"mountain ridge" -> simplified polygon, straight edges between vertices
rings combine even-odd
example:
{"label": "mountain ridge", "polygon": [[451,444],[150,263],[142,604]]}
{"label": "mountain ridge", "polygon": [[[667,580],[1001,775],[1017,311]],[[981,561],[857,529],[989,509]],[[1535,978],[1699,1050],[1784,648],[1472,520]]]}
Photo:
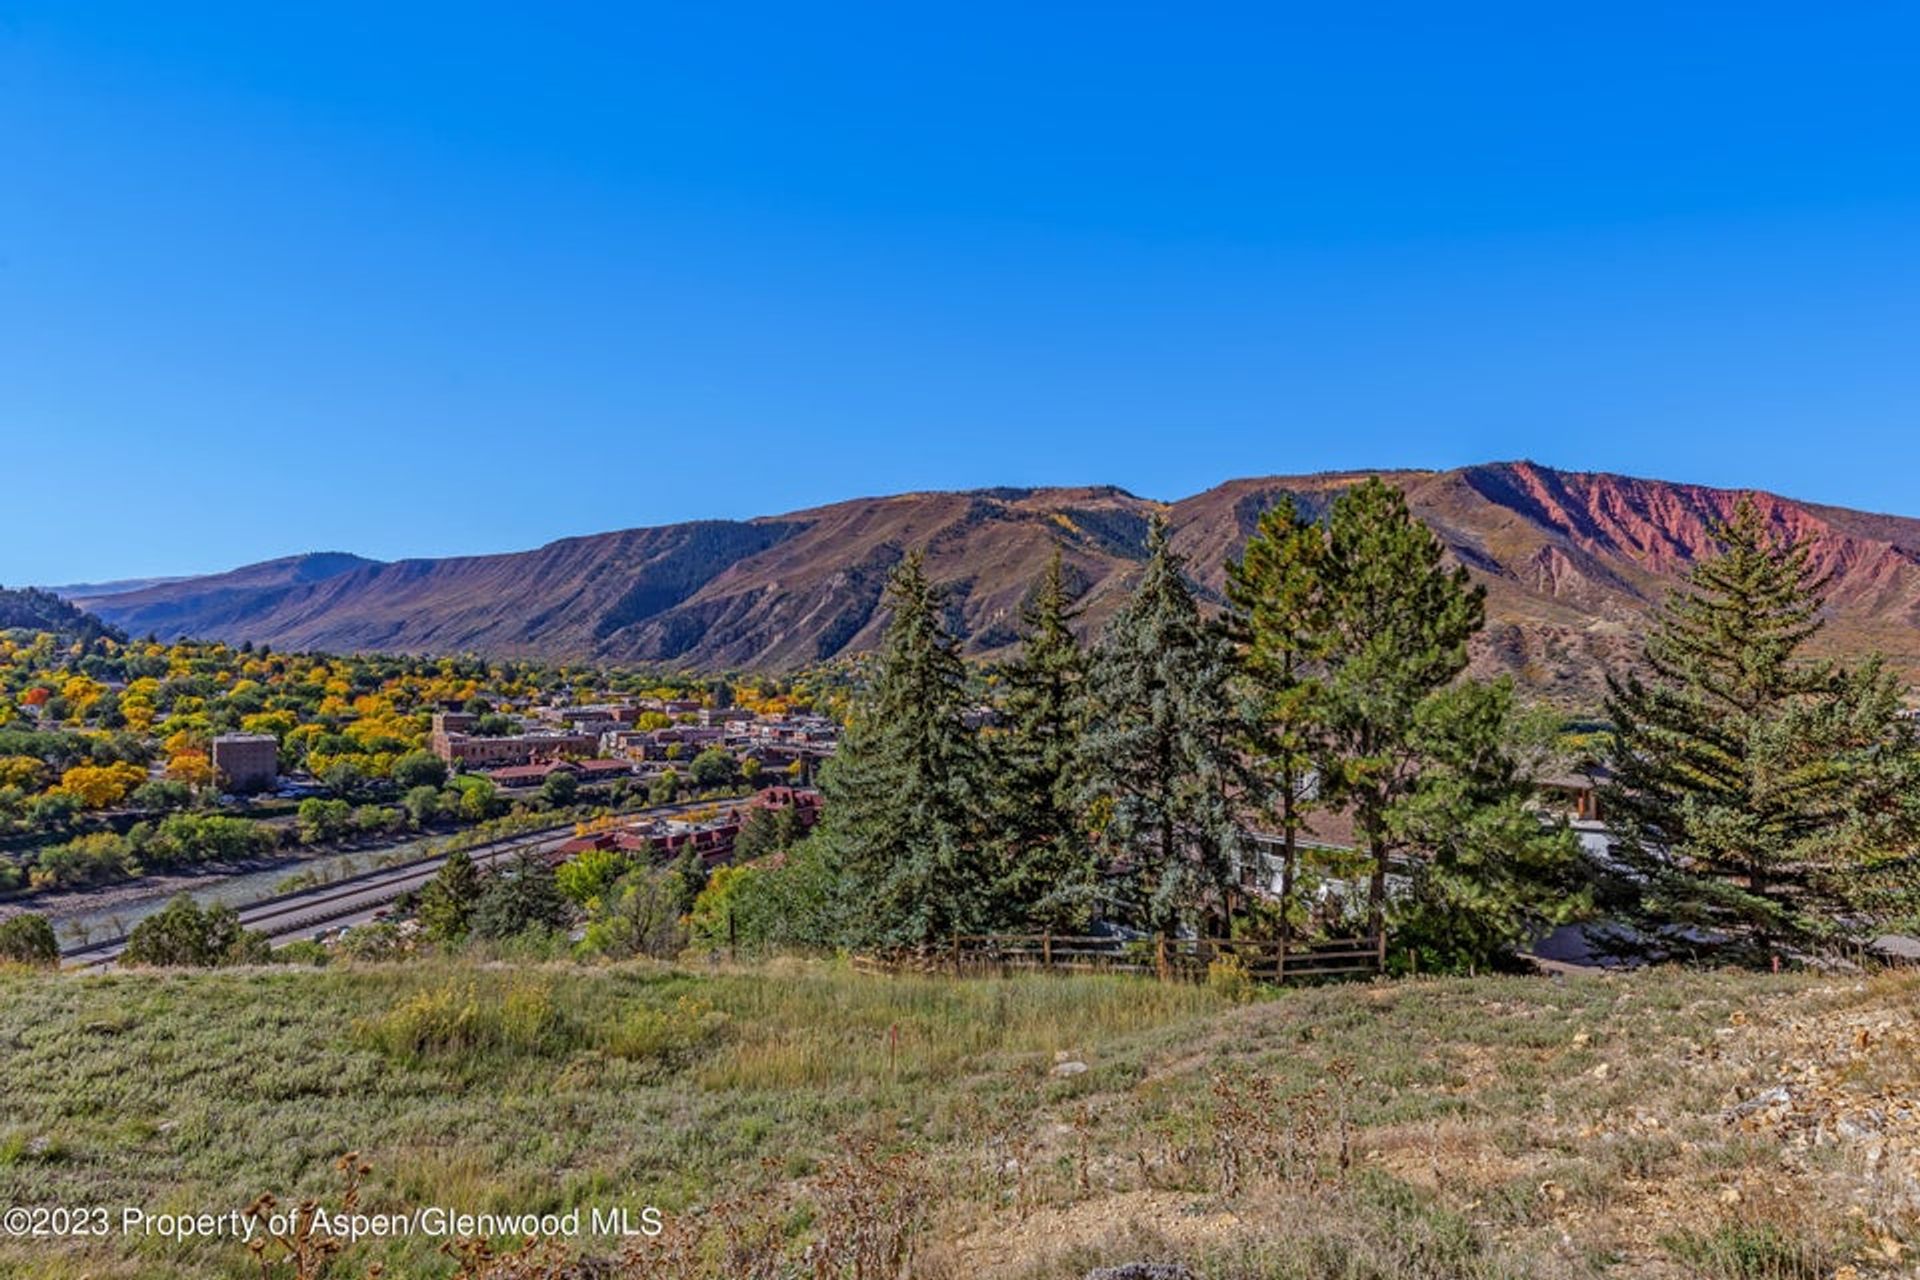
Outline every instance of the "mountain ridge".
{"label": "mountain ridge", "polygon": [[1592,700],[1606,672],[1631,661],[1639,628],[1682,573],[1712,546],[1711,528],[1748,492],[1774,529],[1809,541],[1816,565],[1831,578],[1827,651],[1881,650],[1908,676],[1920,675],[1920,520],[1743,490],[1555,468],[1524,460],[1433,470],[1348,471],[1236,478],[1171,503],[1141,497],[1111,485],[930,490],[855,499],[745,520],[702,520],[567,537],[524,552],[379,562],[338,552],[284,559],[72,600],[127,631],[273,643],[281,647],[557,657],[723,668],[789,669],[873,647],[883,628],[885,575],[911,547],[922,547],[969,653],[993,656],[1014,641],[1020,600],[1055,549],[1064,557],[1088,626],[1098,626],[1129,590],[1153,515],[1164,516],[1203,596],[1219,602],[1226,556],[1236,553],[1263,509],[1284,492],[1316,514],[1358,479],[1375,474],[1404,490],[1411,506],[1488,591],[1489,627],[1475,651],[1475,664],[1571,700]]}

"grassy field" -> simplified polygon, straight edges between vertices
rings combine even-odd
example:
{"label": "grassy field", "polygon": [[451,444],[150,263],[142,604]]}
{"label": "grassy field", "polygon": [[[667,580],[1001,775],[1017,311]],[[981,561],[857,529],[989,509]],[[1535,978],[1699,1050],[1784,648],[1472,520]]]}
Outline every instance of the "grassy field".
{"label": "grassy field", "polygon": [[[237,1210],[264,1192],[338,1202],[337,1156],[356,1150],[369,1166],[359,1207],[517,1213],[660,1206],[670,1234],[630,1245],[622,1275],[783,1276],[811,1245],[825,1275],[910,1252],[914,1276],[1051,1280],[1109,1262],[1182,1259],[1206,1277],[1821,1277],[1914,1273],[1919,981],[1668,972],[1614,978],[1433,980],[1288,991],[1239,1005],[1205,989],[1094,977],[964,981],[864,977],[819,964],[736,971],[443,964],[95,976],[0,976],[0,1206],[137,1206],[151,1213]],[[0,1240],[0,1275],[170,1278],[259,1274],[239,1243],[113,1236],[97,1241]],[[455,1263],[415,1237],[359,1243],[327,1275],[451,1276]],[[584,1239],[574,1254],[614,1255],[618,1240]]]}

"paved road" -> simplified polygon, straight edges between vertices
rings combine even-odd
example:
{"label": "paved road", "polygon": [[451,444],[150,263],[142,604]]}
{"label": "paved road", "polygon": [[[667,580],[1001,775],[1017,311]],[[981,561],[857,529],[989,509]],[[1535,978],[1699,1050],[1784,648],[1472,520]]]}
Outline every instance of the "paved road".
{"label": "paved road", "polygon": [[[436,855],[288,894],[278,895],[237,909],[239,923],[280,943],[315,937],[324,932],[373,919],[381,907],[433,880],[449,855]],[[466,850],[477,866],[485,867],[510,860],[526,850],[547,852],[573,838],[574,828],[570,825],[506,838]],[[63,950],[62,964],[79,970],[110,967],[126,944],[125,936]],[[713,800],[699,800],[651,808],[623,816],[623,821],[668,817],[715,805]]]}

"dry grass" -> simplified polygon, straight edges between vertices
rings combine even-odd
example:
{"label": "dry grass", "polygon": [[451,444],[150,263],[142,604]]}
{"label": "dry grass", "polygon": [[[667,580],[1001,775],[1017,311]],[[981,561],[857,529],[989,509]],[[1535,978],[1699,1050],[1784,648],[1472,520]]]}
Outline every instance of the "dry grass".
{"label": "dry grass", "polygon": [[[287,1200],[327,1194],[336,1157],[358,1149],[373,1166],[358,1194],[372,1210],[428,1204],[513,1213],[659,1204],[670,1236],[620,1257],[619,1241],[573,1241],[570,1258],[448,1257],[424,1241],[355,1246],[340,1257],[343,1277],[382,1261],[402,1276],[496,1275],[880,1276],[902,1257],[925,1279],[1067,1280],[1102,1262],[1178,1258],[1212,1280],[1267,1278],[1720,1277],[1764,1280],[1907,1273],[1917,1239],[1915,1004],[1920,982],[1674,972],[1577,980],[1419,981],[1293,991],[1241,1005],[1219,992],[1119,978],[869,979],[820,965],[698,974],[652,967],[440,966],[0,979],[0,1203],[137,1203],[154,1210],[239,1208],[265,1188]],[[242,1251],[114,1240],[96,1246],[0,1243],[0,1275],[116,1277],[248,1274]],[[1786,1101],[1743,1107],[1781,1085]]]}

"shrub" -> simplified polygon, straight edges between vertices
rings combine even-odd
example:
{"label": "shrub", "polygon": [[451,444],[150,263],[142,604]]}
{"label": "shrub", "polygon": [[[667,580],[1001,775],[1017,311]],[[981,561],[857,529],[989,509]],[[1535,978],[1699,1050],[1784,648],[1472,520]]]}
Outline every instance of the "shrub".
{"label": "shrub", "polygon": [[58,942],[51,925],[44,916],[36,914],[22,914],[0,922],[0,964],[15,964],[33,967],[57,967],[59,960]]}
{"label": "shrub", "polygon": [[300,939],[274,950],[271,955],[271,962],[278,964],[303,965],[317,967],[325,966],[332,956],[325,945],[313,939]]}
{"label": "shrub", "polygon": [[391,772],[391,776],[396,785],[403,790],[410,790],[421,787],[438,788],[444,784],[447,778],[447,766],[436,756],[424,750],[417,750],[406,753],[394,761]]}
{"label": "shrub", "polygon": [[1245,962],[1237,955],[1228,954],[1218,956],[1208,963],[1207,984],[1210,989],[1224,998],[1237,1002],[1243,1002],[1251,998],[1254,992],[1253,980]]}
{"label": "shrub", "polygon": [[445,985],[418,992],[378,1018],[358,1024],[355,1031],[364,1042],[393,1057],[410,1060],[494,1052],[542,1056],[569,1051],[576,1044],[575,1028],[556,1006],[546,987],[518,982],[501,994],[480,991],[475,985]]}
{"label": "shrub", "polygon": [[191,789],[185,784],[177,781],[156,779],[148,781],[135,789],[130,797],[132,804],[136,807],[152,811],[181,809],[186,807],[192,800]]}
{"label": "shrub", "polygon": [[128,834],[138,854],[154,863],[198,863],[210,861],[230,862],[243,860],[274,847],[278,838],[273,828],[245,819],[226,816],[172,813],[154,826],[137,826]]}
{"label": "shrub", "polygon": [[627,854],[616,850],[588,849],[554,870],[556,883],[563,896],[584,908],[604,897],[619,880],[633,869],[633,861]]}
{"label": "shrub", "polygon": [[727,1014],[691,997],[682,996],[670,1009],[641,1008],[615,1025],[604,1036],[603,1049],[609,1056],[636,1061],[680,1062],[725,1034],[730,1022]]}
{"label": "shrub", "polygon": [[373,835],[401,825],[400,812],[372,803],[354,808],[351,817],[352,828],[357,835]]}
{"label": "shrub", "polygon": [[140,922],[131,933],[118,961],[124,966],[201,967],[264,963],[271,957],[271,948],[263,935],[243,929],[233,908],[216,903],[203,910],[190,897],[182,894],[157,913]]}
{"label": "shrub", "polygon": [[346,832],[352,820],[352,806],[345,800],[310,797],[300,802],[297,813],[297,829],[302,843],[316,843],[337,838]]}
{"label": "shrub", "polygon": [[549,808],[563,808],[573,803],[578,796],[581,784],[578,775],[570,770],[557,769],[546,777],[540,789],[540,798]]}
{"label": "shrub", "polygon": [[1721,1280],[1820,1280],[1835,1273],[1841,1255],[1821,1241],[1795,1238],[1773,1223],[1736,1223],[1723,1226],[1709,1234],[1688,1230],[1661,1237],[1659,1243],[1671,1256],[1685,1264],[1691,1274]]}
{"label": "shrub", "polygon": [[462,775],[451,779],[448,785],[458,791],[457,814],[463,821],[479,822],[495,815],[502,806],[497,790],[488,779],[470,775]]}
{"label": "shrub", "polygon": [[836,913],[836,866],[824,845],[816,840],[800,840],[777,866],[762,863],[751,867],[737,867],[723,880],[716,875],[693,906],[692,919],[710,945],[725,942],[747,950],[804,949],[833,946],[841,932]]}
{"label": "shrub", "polygon": [[[440,819],[446,808],[439,789],[433,786],[420,786],[408,789],[403,800],[403,808],[412,824],[419,828],[428,827]],[[457,809],[458,798],[457,792],[450,800]]]}
{"label": "shrub", "polygon": [[695,786],[705,789],[730,785],[738,775],[738,761],[723,748],[714,747],[701,752],[693,760],[690,767],[691,778]]}
{"label": "shrub", "polygon": [[356,926],[346,931],[339,941],[339,950],[351,960],[381,961],[399,958],[410,954],[413,949],[412,940],[390,921],[382,920]]}
{"label": "shrub", "polygon": [[680,877],[672,872],[641,868],[628,875],[604,896],[588,924],[582,946],[585,951],[620,960],[640,955],[664,957],[676,954],[686,942],[681,922]]}
{"label": "shrub", "polygon": [[140,873],[140,866],[127,839],[111,832],[96,832],[76,837],[65,844],[42,850],[31,873],[31,881],[37,887],[77,887],[110,883],[130,878]]}

